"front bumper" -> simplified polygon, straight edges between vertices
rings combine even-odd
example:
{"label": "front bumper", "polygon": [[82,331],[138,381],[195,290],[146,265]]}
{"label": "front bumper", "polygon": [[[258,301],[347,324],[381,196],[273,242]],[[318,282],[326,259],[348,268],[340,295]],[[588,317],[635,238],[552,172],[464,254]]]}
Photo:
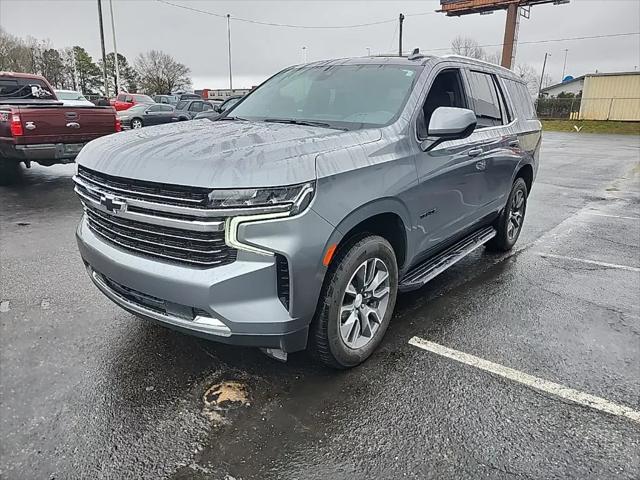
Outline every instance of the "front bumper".
{"label": "front bumper", "polygon": [[[247,230],[255,230],[251,236],[263,247],[266,242],[273,250],[288,258],[290,270],[290,309],[286,308],[278,297],[276,258],[269,256],[239,250],[236,262],[212,268],[197,268],[137,255],[106,242],[91,231],[84,217],[77,229],[77,239],[80,252],[93,282],[107,297],[126,310],[174,329],[223,343],[280,349],[288,353],[306,348],[309,325],[313,316],[323,277],[317,271],[321,264],[324,242],[310,257],[310,251],[300,246],[299,233],[315,229],[310,225],[321,225],[327,239],[332,231],[309,209],[306,213],[295,218],[247,224],[240,228],[239,235],[244,236]],[[124,295],[110,286],[110,282],[149,297],[163,304],[161,309],[151,308]],[[322,235],[316,235],[309,246],[313,247]]]}

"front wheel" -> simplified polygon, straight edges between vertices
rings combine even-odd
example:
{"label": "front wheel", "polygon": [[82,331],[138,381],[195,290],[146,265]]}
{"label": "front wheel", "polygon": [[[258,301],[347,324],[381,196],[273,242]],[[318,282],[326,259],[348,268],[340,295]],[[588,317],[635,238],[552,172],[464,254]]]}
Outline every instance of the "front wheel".
{"label": "front wheel", "polygon": [[381,342],[391,319],[396,301],[398,282],[398,270],[395,254],[390,244],[382,237],[371,235],[345,245],[333,260],[322,290],[320,301],[312,326],[310,337],[310,351],[315,358],[326,365],[334,368],[343,369],[353,367],[361,363],[369,357]]}
{"label": "front wheel", "polygon": [[132,129],[139,129],[143,127],[143,125],[142,120],[138,119],[133,119],[131,123],[132,127]]}
{"label": "front wheel", "polygon": [[517,178],[514,183],[508,198],[507,203],[497,220],[495,225],[497,233],[495,237],[486,244],[487,249],[494,251],[500,251],[504,252],[512,249],[516,242],[521,232],[526,211],[528,192],[526,182],[521,178]]}

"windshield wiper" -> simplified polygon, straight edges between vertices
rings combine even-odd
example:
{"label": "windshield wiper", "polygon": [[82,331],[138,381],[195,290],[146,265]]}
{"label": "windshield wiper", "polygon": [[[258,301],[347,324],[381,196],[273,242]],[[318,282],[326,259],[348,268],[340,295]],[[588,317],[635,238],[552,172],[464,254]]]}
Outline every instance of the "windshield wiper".
{"label": "windshield wiper", "polygon": [[267,118],[263,121],[274,123],[293,124],[297,125],[312,126],[321,127],[346,131],[347,129],[335,126],[325,122],[311,121],[307,120],[287,119],[271,118]]}
{"label": "windshield wiper", "polygon": [[239,121],[251,121],[247,119],[242,117],[234,116],[225,116],[223,117],[219,117],[215,120],[220,121],[224,120]]}

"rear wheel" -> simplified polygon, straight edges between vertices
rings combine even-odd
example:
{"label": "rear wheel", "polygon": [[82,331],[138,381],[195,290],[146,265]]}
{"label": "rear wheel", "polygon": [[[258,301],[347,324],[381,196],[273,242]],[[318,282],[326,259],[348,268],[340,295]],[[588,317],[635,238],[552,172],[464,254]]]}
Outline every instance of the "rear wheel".
{"label": "rear wheel", "polygon": [[395,255],[391,245],[382,237],[370,235],[347,244],[334,259],[326,279],[313,323],[310,339],[310,350],[316,359],[328,366],[341,369],[353,367],[367,359],[381,342],[392,316],[397,295],[398,273]]}
{"label": "rear wheel", "polygon": [[6,186],[11,185],[17,182],[20,176],[21,172],[20,164],[16,161],[3,158],[0,158],[0,186]]}
{"label": "rear wheel", "polygon": [[496,236],[486,244],[487,249],[494,251],[507,251],[513,248],[520,234],[525,217],[528,193],[526,183],[522,178],[517,178],[513,185],[506,205],[495,224],[497,232]]}
{"label": "rear wheel", "polygon": [[132,129],[139,129],[143,127],[143,124],[141,119],[136,119],[138,118],[131,120]]}

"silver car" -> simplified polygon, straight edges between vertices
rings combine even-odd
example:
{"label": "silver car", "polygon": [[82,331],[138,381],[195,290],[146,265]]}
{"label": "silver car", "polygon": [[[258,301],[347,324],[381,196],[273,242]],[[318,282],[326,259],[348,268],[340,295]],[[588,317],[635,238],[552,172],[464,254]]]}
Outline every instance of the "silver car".
{"label": "silver car", "polygon": [[247,95],[236,107],[216,121],[203,120],[160,126],[103,137],[88,144],[79,155],[75,189],[85,208],[77,233],[79,249],[93,283],[108,297],[129,312],[184,332],[227,343],[260,347],[276,359],[306,348],[320,361],[335,368],[350,368],[364,361],[379,345],[390,322],[398,292],[418,288],[481,245],[503,252],[513,247],[522,228],[528,198],[537,170],[542,131],[525,84],[511,71],[486,63],[457,56],[433,57],[416,54],[408,58],[374,57],[326,61],[287,68]]}

